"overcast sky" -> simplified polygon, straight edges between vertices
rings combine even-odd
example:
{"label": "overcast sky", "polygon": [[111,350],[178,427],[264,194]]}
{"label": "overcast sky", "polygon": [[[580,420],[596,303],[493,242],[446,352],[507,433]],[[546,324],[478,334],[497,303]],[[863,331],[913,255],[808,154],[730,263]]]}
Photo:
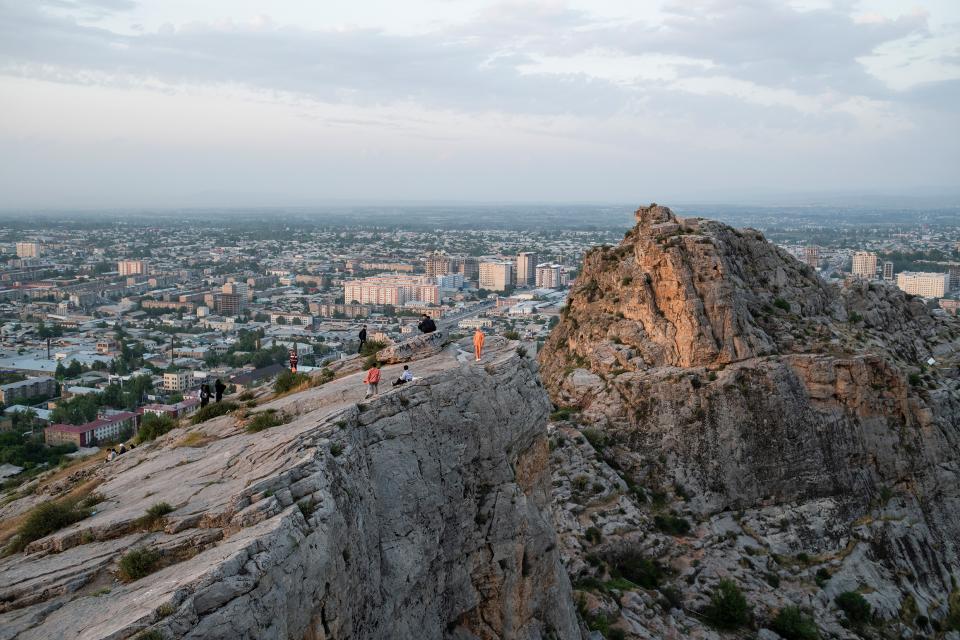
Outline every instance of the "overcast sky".
{"label": "overcast sky", "polygon": [[728,200],[760,193],[845,191],[922,193],[926,187],[955,187],[960,173],[960,0],[671,0],[595,0],[492,3],[469,0],[270,0],[0,0],[0,207],[145,207],[321,203],[336,200],[584,201],[613,202]]}

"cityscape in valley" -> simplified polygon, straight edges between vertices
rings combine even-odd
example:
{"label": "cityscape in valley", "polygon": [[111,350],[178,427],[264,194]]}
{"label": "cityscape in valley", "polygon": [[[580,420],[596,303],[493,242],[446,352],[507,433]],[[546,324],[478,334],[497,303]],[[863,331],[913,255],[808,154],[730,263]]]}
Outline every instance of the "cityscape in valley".
{"label": "cityscape in valley", "polygon": [[[387,346],[416,335],[422,315],[432,317],[455,336],[479,329],[541,345],[558,319],[585,253],[593,247],[618,243],[630,214],[628,207],[541,208],[514,206],[489,211],[447,208],[435,223],[413,206],[395,211],[364,209],[348,214],[270,212],[268,222],[244,212],[157,216],[83,213],[51,215],[38,225],[26,216],[7,217],[0,229],[3,266],[0,275],[0,400],[4,403],[3,428],[14,435],[0,448],[6,485],[14,486],[58,459],[68,447],[104,446],[133,436],[144,413],[181,417],[198,409],[201,386],[221,380],[231,391],[272,385],[296,352],[300,372],[309,372],[358,352],[358,332],[366,326],[371,344]],[[794,210],[679,207],[686,215],[724,216],[766,232],[768,239],[813,268],[827,282],[855,278],[897,288],[923,299],[933,312],[956,315],[960,302],[960,230],[956,210],[845,212],[842,225],[830,208]],[[23,442],[47,445],[50,451],[23,455]],[[447,224],[454,228],[423,229],[424,223]]]}
{"label": "cityscape in valley", "polygon": [[197,0],[0,0],[0,640],[960,640],[960,0],[359,0],[352,2]]}

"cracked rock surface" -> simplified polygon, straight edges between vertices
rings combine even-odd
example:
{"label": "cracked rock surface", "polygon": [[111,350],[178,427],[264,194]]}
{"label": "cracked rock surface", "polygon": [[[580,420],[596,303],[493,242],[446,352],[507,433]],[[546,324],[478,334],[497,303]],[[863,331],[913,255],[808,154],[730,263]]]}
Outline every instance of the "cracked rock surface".
{"label": "cracked rock surface", "polygon": [[[121,639],[152,631],[164,638],[243,638],[498,639],[581,638],[571,590],[548,515],[550,472],[545,425],[550,406],[533,360],[516,355],[512,345],[501,343],[479,364],[459,362],[457,344],[410,365],[420,379],[365,401],[359,373],[265,403],[248,412],[274,409],[288,416],[288,423],[255,433],[242,430],[243,415],[226,415],[189,428],[179,428],[98,468],[93,476],[104,499],[91,516],[29,545],[25,551],[0,560],[0,639],[30,640],[42,638]],[[117,561],[126,551],[143,546],[161,553],[161,569],[130,583],[116,580]],[[149,527],[139,520],[149,506],[166,501],[174,510]]]}

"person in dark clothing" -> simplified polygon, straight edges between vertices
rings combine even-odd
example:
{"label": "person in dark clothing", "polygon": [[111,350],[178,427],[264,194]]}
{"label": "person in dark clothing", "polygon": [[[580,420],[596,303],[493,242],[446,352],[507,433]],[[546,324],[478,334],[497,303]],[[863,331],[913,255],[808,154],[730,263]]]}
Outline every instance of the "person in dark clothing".
{"label": "person in dark clothing", "polygon": [[219,403],[222,399],[223,394],[226,389],[226,387],[218,377],[215,382],[214,388],[215,394],[215,401]]}
{"label": "person in dark clothing", "polygon": [[203,383],[200,388],[200,393],[199,395],[201,408],[206,407],[209,402],[211,394],[209,386],[207,383]]}
{"label": "person in dark clothing", "polygon": [[428,316],[427,314],[423,314],[420,322],[418,325],[419,330],[424,334],[428,334],[436,331],[436,325],[433,319]]}
{"label": "person in dark clothing", "polygon": [[367,328],[364,324],[359,333],[359,339],[358,354],[361,353],[364,345],[367,341]]}

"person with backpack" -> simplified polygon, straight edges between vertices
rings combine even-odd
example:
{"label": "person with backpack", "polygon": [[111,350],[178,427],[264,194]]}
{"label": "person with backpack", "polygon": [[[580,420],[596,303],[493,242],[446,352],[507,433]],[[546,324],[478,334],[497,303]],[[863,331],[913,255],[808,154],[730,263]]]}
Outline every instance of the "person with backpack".
{"label": "person with backpack", "polygon": [[222,400],[223,394],[226,389],[226,385],[218,378],[217,378],[214,385],[215,397],[215,401],[219,403]]}
{"label": "person with backpack", "polygon": [[378,362],[374,362],[372,366],[368,370],[364,379],[363,383],[367,385],[367,392],[364,399],[366,399],[377,394],[378,386],[381,375]]}
{"label": "person with backpack", "polygon": [[201,409],[207,406],[209,402],[211,395],[210,389],[208,383],[203,383],[200,388],[200,392],[199,396]]}

